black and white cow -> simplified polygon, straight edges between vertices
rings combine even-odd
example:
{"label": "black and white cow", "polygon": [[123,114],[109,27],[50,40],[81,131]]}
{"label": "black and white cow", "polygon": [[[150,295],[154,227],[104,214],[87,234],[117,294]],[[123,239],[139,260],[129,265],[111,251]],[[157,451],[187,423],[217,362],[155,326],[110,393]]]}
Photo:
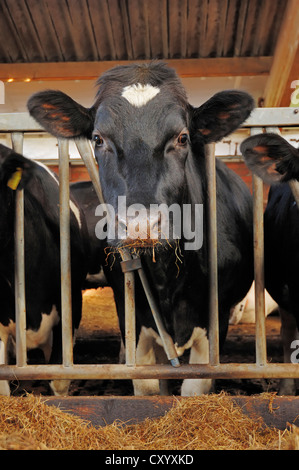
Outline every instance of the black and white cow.
{"label": "black and white cow", "polygon": [[[59,181],[46,167],[23,156],[0,144],[0,214],[0,327],[1,363],[7,363],[10,338],[15,339],[14,257],[14,231],[16,187],[24,188],[24,218],[25,260],[26,330],[27,350],[41,348],[47,362],[61,363],[61,337],[60,262],[59,201]],[[86,260],[84,222],[78,206],[70,200],[71,238],[71,262],[73,330],[77,329],[80,321],[82,304],[81,287],[86,274],[85,264]],[[55,394],[67,394],[68,381],[53,380],[51,385]],[[0,394],[9,394],[9,384],[5,381],[0,381]]]}
{"label": "black and white cow", "polygon": [[[94,105],[88,110],[60,91],[46,91],[33,95],[28,102],[29,113],[52,135],[68,138],[84,137],[93,139],[105,201],[110,205],[110,244],[113,250],[129,245],[141,256],[142,264],[168,332],[172,337],[179,354],[190,348],[190,363],[208,363],[208,295],[209,291],[206,218],[207,196],[207,185],[205,165],[205,145],[219,140],[237,128],[249,115],[253,107],[253,100],[248,94],[238,91],[219,92],[197,109],[188,104],[186,93],[174,70],[159,62],[145,65],[133,65],[116,67],[103,75],[98,82],[99,88]],[[250,193],[239,177],[218,160],[217,171],[218,274],[219,279],[220,341],[222,345],[227,331],[230,308],[244,297],[252,282],[252,203]],[[137,364],[153,364],[156,360],[155,350],[161,343],[144,294],[137,281],[136,293],[137,316]],[[110,283],[114,290],[122,332],[124,323],[123,278],[116,282],[119,264],[113,260],[112,272],[115,276]],[[211,379],[186,379],[182,386],[182,395],[209,393],[211,386]],[[134,381],[135,394],[159,394],[157,380]],[[163,204],[169,209],[173,204],[181,218],[184,233],[179,235],[171,213],[152,210]],[[203,204],[202,245],[192,231],[196,234],[199,213],[196,208]],[[125,211],[118,211],[120,201],[125,198]],[[138,206],[141,211],[132,213]],[[113,228],[117,234],[113,240]]]}
{"label": "black and white cow", "polygon": [[70,189],[72,196],[80,208],[84,216],[88,235],[87,241],[88,247],[87,276],[83,288],[88,289],[107,286],[108,282],[105,273],[104,266],[106,266],[106,258],[105,249],[107,245],[104,238],[102,240],[96,236],[95,228],[100,219],[96,214],[96,209],[99,204],[99,200],[93,185],[91,181],[81,181],[70,184]]}
{"label": "black and white cow", "polygon": [[[287,182],[293,179],[299,179],[299,151],[279,135],[269,133],[250,137],[241,144],[241,150],[249,168],[266,182],[272,185],[269,192],[268,201],[264,216],[265,262],[265,285],[270,294],[278,304],[281,318],[281,334],[284,353],[284,362],[288,363],[293,362],[298,363],[299,331],[299,278],[298,274],[299,252],[299,212],[290,187]],[[281,381],[279,394],[294,395],[296,391],[296,382],[291,379],[285,379]]]}

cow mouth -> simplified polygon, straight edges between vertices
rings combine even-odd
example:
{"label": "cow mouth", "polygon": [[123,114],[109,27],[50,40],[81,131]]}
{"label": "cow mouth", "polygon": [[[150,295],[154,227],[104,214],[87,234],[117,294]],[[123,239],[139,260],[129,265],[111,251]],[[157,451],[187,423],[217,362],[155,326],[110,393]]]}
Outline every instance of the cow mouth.
{"label": "cow mouth", "polygon": [[178,240],[172,240],[144,238],[140,238],[132,239],[128,238],[124,240],[120,240],[116,243],[111,242],[111,243],[108,242],[107,252],[114,253],[120,253],[124,250],[126,250],[133,254],[152,253],[153,257],[155,257],[155,253],[157,253],[162,250],[169,249],[176,249]]}
{"label": "cow mouth", "polygon": [[163,247],[164,245],[164,240],[145,238],[144,239],[140,238],[132,239],[128,238],[123,240],[114,247],[120,252],[123,250],[126,250],[132,253],[136,253],[141,254],[141,253],[150,251],[154,252]]}

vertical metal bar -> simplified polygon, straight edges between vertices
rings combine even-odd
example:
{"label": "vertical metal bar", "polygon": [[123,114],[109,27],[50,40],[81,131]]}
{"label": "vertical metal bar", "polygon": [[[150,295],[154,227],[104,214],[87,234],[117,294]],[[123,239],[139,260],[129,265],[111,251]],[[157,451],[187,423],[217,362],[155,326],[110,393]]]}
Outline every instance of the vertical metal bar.
{"label": "vertical metal bar", "polygon": [[136,327],[135,304],[135,283],[134,272],[129,272],[124,274],[125,292],[125,341],[126,361],[126,365],[131,366],[136,365]]}
{"label": "vertical metal bar", "polygon": [[[125,272],[124,275],[125,297],[125,351],[126,365],[131,366],[136,365],[136,327],[135,304],[135,275],[133,271],[129,272]],[[131,256],[125,250],[122,256],[123,261],[127,261],[131,259]]]}
{"label": "vertical metal bar", "polygon": [[62,353],[64,366],[71,366],[73,362],[72,321],[71,277],[71,262],[70,239],[70,205],[69,201],[70,197],[69,188],[69,157],[68,153],[69,145],[67,140],[58,139],[59,161],[59,169],[60,219],[60,251],[61,273],[61,311],[62,333]]}
{"label": "vertical metal bar", "polygon": [[[27,364],[26,329],[26,308],[25,285],[25,248],[24,225],[24,189],[17,189],[15,197],[15,305],[16,327],[16,365],[22,367]],[[22,153],[23,149],[23,132],[13,132],[11,135],[13,149],[18,153]]]}
{"label": "vertical metal bar", "polygon": [[[92,182],[100,202],[103,206],[105,203],[100,183],[98,171],[93,154],[93,150],[89,141],[85,139],[79,139],[76,141],[76,145],[83,161],[87,169]],[[108,211],[107,216],[108,218]]]}
{"label": "vertical metal bar", "polygon": [[[266,335],[265,318],[265,307],[264,262],[264,228],[263,185],[263,181],[257,176],[253,174],[253,221],[254,225],[253,229],[254,237],[254,268],[255,290],[255,305],[256,327],[256,364],[261,366],[266,365],[267,361]],[[251,135],[259,134],[262,130],[259,128],[251,128]]]}
{"label": "vertical metal bar", "polygon": [[209,236],[208,241],[209,263],[209,360],[211,365],[219,365],[219,331],[218,298],[218,272],[217,249],[217,213],[216,190],[216,169],[215,148],[215,144],[207,145],[206,160],[207,188],[208,214],[208,232]]}

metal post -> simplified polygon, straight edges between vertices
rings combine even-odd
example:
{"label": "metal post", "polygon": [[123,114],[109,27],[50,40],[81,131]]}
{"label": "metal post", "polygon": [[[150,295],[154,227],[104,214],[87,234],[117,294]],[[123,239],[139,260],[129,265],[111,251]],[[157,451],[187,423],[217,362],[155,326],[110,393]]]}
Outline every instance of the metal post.
{"label": "metal post", "polygon": [[[124,289],[125,301],[125,351],[126,365],[131,366],[136,366],[136,326],[135,303],[135,276],[133,270],[124,270],[124,283],[125,291]],[[122,254],[123,261],[130,261],[131,257],[127,251],[125,250]]]}
{"label": "metal post", "polygon": [[[24,225],[24,189],[17,189],[15,196],[15,305],[16,327],[16,362],[17,366],[22,367],[27,364],[26,329],[26,308],[25,285],[25,248]],[[23,132],[13,132],[11,135],[13,149],[17,152],[21,154],[23,150]]]}
{"label": "metal post", "polygon": [[[264,216],[263,199],[263,181],[257,176],[253,174],[253,202],[254,246],[254,268],[255,290],[255,304],[256,326],[256,364],[262,366],[266,365],[267,361],[266,339],[265,316],[264,266],[264,239],[263,220]],[[251,135],[255,135],[261,133],[261,128],[251,128]]]}
{"label": "metal post", "polygon": [[71,287],[71,265],[70,242],[70,211],[69,176],[69,157],[68,152],[69,146],[67,140],[58,139],[59,161],[59,174],[60,214],[60,251],[61,273],[61,311],[62,333],[63,359],[64,366],[71,366],[73,363],[72,324],[72,310]]}
{"label": "metal post", "polygon": [[207,146],[206,159],[207,189],[208,213],[208,241],[209,263],[209,360],[211,365],[219,365],[219,336],[218,303],[218,272],[217,249],[217,212],[216,189],[216,171],[215,148],[215,144],[211,144]]}

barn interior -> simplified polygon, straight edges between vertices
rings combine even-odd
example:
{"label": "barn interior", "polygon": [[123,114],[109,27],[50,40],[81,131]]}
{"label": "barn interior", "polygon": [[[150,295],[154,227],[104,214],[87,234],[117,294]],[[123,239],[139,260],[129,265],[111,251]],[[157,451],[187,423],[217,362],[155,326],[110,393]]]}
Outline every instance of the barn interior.
{"label": "barn interior", "polygon": [[[257,107],[299,107],[299,0],[32,0],[0,0],[0,142],[11,147],[10,134],[1,131],[1,114],[27,112],[26,103],[32,93],[46,89],[60,89],[88,108],[94,101],[96,80],[105,71],[117,65],[162,60],[177,71],[187,91],[191,105],[199,106],[216,92],[226,89],[239,89],[249,92],[254,98]],[[85,312],[75,351],[78,363],[110,362],[114,363],[118,357],[120,338],[113,296],[109,286],[95,291],[86,292],[84,298]],[[222,356],[222,361],[230,361],[233,353],[237,362],[255,362],[254,323],[231,325],[227,344]],[[252,175],[245,165],[240,152],[240,144],[248,135],[248,129],[240,129],[216,145],[216,155],[241,176],[252,191]],[[42,132],[26,134],[24,141],[24,156],[42,161],[58,173],[58,152],[56,139]],[[72,383],[71,395],[90,396],[132,395],[132,390],[130,381],[81,381]],[[218,380],[215,391],[225,390],[232,395],[249,395],[277,390],[278,380]],[[279,331],[279,317],[275,313],[267,318],[268,357],[275,362],[283,362]],[[71,144],[69,151],[70,182],[88,180],[89,176],[75,145]],[[12,386],[12,393],[17,396],[32,388],[38,393],[48,395],[48,382],[16,381]],[[299,139],[298,129],[285,127],[280,129],[282,135],[293,145],[298,145]],[[173,382],[173,394],[178,393],[178,382]],[[268,186],[264,185],[264,204],[267,199]]]}

